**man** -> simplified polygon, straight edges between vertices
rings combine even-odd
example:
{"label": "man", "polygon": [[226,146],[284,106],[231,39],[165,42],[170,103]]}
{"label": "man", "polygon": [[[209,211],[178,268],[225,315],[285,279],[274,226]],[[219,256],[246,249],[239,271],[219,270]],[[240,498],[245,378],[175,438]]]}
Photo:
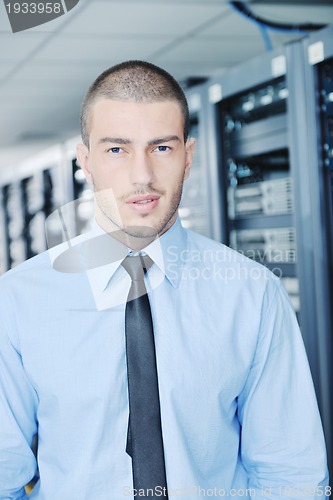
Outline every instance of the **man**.
{"label": "man", "polygon": [[[118,65],[100,75],[89,90],[82,107],[82,145],[78,145],[78,158],[88,180],[94,185],[96,221],[90,236],[74,241],[68,252],[76,251],[79,261],[84,253],[82,272],[64,267],[66,249],[52,260],[46,252],[4,275],[1,281],[2,305],[0,332],[1,352],[0,499],[25,499],[23,486],[35,475],[37,463],[30,444],[38,432],[38,462],[40,478],[30,498],[53,500],[102,500],[143,497],[195,499],[205,497],[312,498],[329,495],[324,440],[309,369],[300,334],[290,303],[278,279],[263,267],[220,244],[183,229],[177,215],[184,180],[189,176],[195,142],[188,138],[188,109],[182,89],[168,73],[146,62],[132,61]],[[124,262],[145,261],[140,281],[146,288],[133,292],[137,280]],[[151,326],[153,330],[153,356],[142,345]],[[141,298],[152,321],[141,316]],[[133,328],[137,335],[135,348],[130,341]],[[147,364],[152,375],[146,376]]]}

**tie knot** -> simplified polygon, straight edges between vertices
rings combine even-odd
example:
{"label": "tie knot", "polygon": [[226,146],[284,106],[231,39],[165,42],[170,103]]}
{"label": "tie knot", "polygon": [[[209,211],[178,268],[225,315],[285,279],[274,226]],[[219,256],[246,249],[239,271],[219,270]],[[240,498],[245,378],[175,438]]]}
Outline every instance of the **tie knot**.
{"label": "tie knot", "polygon": [[153,263],[152,259],[147,255],[138,255],[136,256],[128,256],[123,260],[122,265],[127,272],[130,276],[133,281],[143,281],[145,272],[150,268]]}

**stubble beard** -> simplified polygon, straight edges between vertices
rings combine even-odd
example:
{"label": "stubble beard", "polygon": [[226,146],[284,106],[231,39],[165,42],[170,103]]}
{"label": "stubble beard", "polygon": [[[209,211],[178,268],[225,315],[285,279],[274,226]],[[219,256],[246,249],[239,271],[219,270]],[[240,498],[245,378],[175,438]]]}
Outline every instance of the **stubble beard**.
{"label": "stubble beard", "polygon": [[[126,226],[121,224],[116,218],[108,200],[98,196],[98,193],[103,191],[98,188],[94,180],[92,178],[95,195],[95,200],[99,210],[105,219],[106,225],[108,227],[101,226],[108,232],[117,232],[121,231],[125,235],[132,238],[152,240],[164,233],[169,228],[168,225],[173,218],[177,211],[181,200],[185,174],[184,174],[172,196],[169,207],[166,213],[154,226],[150,225],[144,225]],[[132,196],[148,194],[164,194],[164,192],[155,190],[145,186],[133,193]],[[143,222],[150,214],[141,214],[141,218]],[[125,199],[121,199],[121,203],[123,203]]]}

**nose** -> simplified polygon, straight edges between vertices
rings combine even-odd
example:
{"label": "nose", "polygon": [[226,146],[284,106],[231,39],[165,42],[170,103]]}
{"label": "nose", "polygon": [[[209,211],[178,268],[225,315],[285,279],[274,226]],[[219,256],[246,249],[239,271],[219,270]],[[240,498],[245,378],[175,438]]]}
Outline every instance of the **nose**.
{"label": "nose", "polygon": [[148,185],[153,182],[155,177],[154,170],[151,157],[149,158],[148,154],[144,152],[137,152],[133,156],[130,167],[130,180],[132,184]]}

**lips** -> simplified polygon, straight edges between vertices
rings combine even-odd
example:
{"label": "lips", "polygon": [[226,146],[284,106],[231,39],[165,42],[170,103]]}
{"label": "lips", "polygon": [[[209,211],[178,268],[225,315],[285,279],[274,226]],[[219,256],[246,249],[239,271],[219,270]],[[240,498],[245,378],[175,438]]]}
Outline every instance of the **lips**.
{"label": "lips", "polygon": [[141,196],[137,196],[132,198],[127,201],[127,203],[132,204],[146,204],[148,203],[159,199],[159,196],[157,195],[143,195]]}
{"label": "lips", "polygon": [[157,195],[152,195],[148,194],[146,195],[136,196],[131,198],[126,202],[131,208],[137,212],[146,213],[151,211],[155,209],[158,204],[160,197]]}

